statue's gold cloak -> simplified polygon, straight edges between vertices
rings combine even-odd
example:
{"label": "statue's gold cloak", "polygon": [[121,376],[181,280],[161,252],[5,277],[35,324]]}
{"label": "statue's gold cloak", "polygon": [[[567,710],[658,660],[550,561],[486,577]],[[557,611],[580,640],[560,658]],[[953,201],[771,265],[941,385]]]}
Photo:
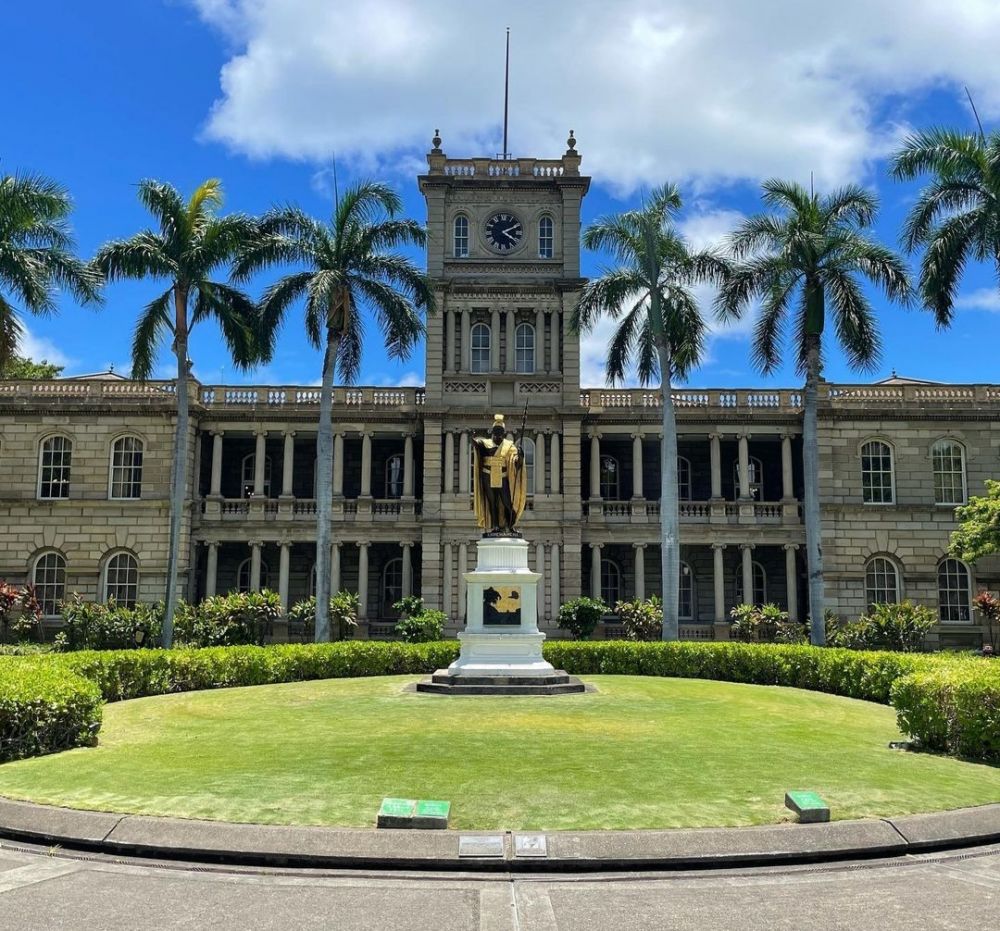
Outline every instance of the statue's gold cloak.
{"label": "statue's gold cloak", "polygon": [[474,511],[478,526],[484,529],[490,530],[489,511],[481,485],[484,466],[483,450],[493,451],[489,461],[490,473],[490,487],[501,489],[505,481],[509,483],[509,491],[513,509],[510,522],[501,529],[514,529],[525,508],[527,493],[525,472],[516,447],[513,442],[505,438],[498,449],[490,438],[473,443],[474,499]]}

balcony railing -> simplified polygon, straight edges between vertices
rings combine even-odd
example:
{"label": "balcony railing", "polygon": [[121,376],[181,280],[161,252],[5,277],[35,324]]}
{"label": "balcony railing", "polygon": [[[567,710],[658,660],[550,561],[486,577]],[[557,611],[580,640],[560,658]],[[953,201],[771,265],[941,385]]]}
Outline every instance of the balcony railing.
{"label": "balcony railing", "polygon": [[[755,523],[785,523],[789,518],[794,522],[798,520],[798,503],[793,504],[790,511],[788,503],[774,502],[682,501],[678,505],[680,521],[691,523],[723,522],[728,523],[747,522],[750,518]],[[660,516],[660,502],[656,500],[606,500],[598,501],[584,500],[582,504],[584,517],[590,522],[621,523],[658,521]]]}
{"label": "balcony railing", "polygon": [[[245,410],[249,408],[273,410],[304,409],[318,409],[321,393],[319,388],[287,386],[279,387],[200,386],[198,396],[202,405],[212,410]],[[333,406],[388,408],[414,408],[424,405],[425,393],[424,388],[385,388],[363,387],[356,388],[334,387],[333,392]]]}
{"label": "balcony railing", "polygon": [[[227,521],[248,521],[258,519],[315,522],[317,513],[317,502],[313,499],[296,498],[286,503],[276,499],[257,500],[244,498],[220,499],[202,498],[199,503],[200,514],[209,519],[217,518]],[[334,502],[334,520],[356,521],[360,512],[363,518],[369,515],[373,521],[395,522],[420,515],[423,503],[419,500],[387,499],[364,499],[366,505],[359,510],[359,499],[340,499]]]}

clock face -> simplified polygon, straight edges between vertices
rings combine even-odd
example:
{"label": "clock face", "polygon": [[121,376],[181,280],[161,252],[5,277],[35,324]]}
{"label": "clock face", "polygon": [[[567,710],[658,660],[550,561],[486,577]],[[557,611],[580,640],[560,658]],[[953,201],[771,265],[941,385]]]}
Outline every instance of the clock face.
{"label": "clock face", "polygon": [[500,253],[508,253],[522,242],[524,230],[521,222],[514,214],[500,212],[490,216],[485,225],[485,231],[486,239],[491,248]]}

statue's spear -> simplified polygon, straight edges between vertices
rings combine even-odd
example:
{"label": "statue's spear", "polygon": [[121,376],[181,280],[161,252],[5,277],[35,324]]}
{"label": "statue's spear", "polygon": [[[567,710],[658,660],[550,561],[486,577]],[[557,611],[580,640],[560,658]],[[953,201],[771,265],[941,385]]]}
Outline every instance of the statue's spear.
{"label": "statue's spear", "polygon": [[519,447],[519,441],[523,434],[526,427],[526,420],[528,408],[528,400],[526,399],[520,430],[518,432],[515,436],[515,446]]}

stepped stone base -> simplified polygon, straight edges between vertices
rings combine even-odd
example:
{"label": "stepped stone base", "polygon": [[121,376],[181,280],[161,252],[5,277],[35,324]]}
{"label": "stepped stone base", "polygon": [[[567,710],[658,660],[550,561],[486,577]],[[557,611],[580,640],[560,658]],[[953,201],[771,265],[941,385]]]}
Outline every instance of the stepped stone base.
{"label": "stepped stone base", "polygon": [[585,692],[586,687],[579,679],[559,670],[554,670],[552,674],[523,676],[511,675],[454,675],[443,669],[434,673],[431,678],[416,684],[416,691],[450,695],[555,695]]}

